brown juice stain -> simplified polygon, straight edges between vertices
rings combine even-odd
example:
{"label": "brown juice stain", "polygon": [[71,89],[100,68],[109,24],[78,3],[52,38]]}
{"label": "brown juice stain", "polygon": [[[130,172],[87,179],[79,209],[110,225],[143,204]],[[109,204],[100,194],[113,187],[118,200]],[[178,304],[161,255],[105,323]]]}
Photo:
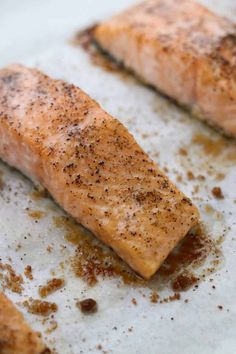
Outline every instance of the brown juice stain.
{"label": "brown juice stain", "polygon": [[121,278],[124,284],[142,287],[155,288],[163,285],[170,285],[173,291],[184,291],[199,282],[203,278],[196,271],[199,267],[203,266],[208,257],[213,258],[214,266],[204,269],[204,274],[211,273],[216,270],[222,258],[219,246],[205,233],[204,228],[200,225],[190,232],[168,257],[154,277],[150,281],[146,281],[141,278],[124,262],[110,249],[103,245],[88,231],[74,221],[69,217],[60,216],[54,218],[54,225],[65,230],[65,239],[77,246],[75,253],[71,260],[72,268],[76,276],[80,277],[89,285],[93,285],[97,283],[100,277],[105,278]]}
{"label": "brown juice stain", "polygon": [[36,220],[40,219],[45,216],[45,212],[38,210],[29,210],[28,212],[28,216],[34,219],[38,219]]}
{"label": "brown juice stain", "polygon": [[132,79],[132,77],[128,71],[124,70],[123,65],[115,60],[107,53],[102,50],[94,40],[94,32],[98,24],[96,24],[79,31],[78,31],[70,41],[70,44],[74,46],[83,48],[88,54],[92,63],[108,72],[119,74],[124,79],[128,78]]}
{"label": "brown juice stain", "polygon": [[1,177],[1,173],[0,176],[0,189],[1,191],[4,187],[4,183]]}
{"label": "brown juice stain", "polygon": [[[236,161],[236,142],[231,139],[224,138],[222,137],[218,137],[214,139],[209,137],[209,136],[202,134],[195,134],[192,138],[192,143],[193,143],[200,146],[205,154],[214,157],[222,157],[230,161]],[[217,177],[221,179],[223,176],[222,174]]]}
{"label": "brown juice stain", "polygon": [[139,277],[111,250],[105,246],[104,246],[97,240],[94,237],[91,233],[69,217],[59,216],[61,217],[54,217],[54,225],[65,230],[65,239],[77,246],[75,253],[71,260],[72,268],[76,276],[80,277],[90,285],[94,285],[98,280],[98,276],[101,276],[102,278],[121,277],[125,284],[145,284],[144,280]]}
{"label": "brown juice stain", "polygon": [[206,204],[204,210],[205,208],[205,212],[208,214],[211,214],[216,212],[216,211],[210,204]]}
{"label": "brown juice stain", "polygon": [[47,193],[46,189],[39,189],[34,190],[34,191],[30,193],[30,198],[31,196],[32,200],[40,200],[44,198],[47,198],[48,196],[48,191]]}
{"label": "brown juice stain", "polygon": [[[230,171],[235,165],[236,159],[236,141],[232,139],[220,136],[216,133],[212,131],[212,135],[211,137],[205,134],[199,133],[194,134],[190,142],[182,147],[178,152],[180,159],[180,163],[182,168],[187,171],[192,170],[195,174],[195,171],[202,171],[206,178],[206,183],[202,184],[206,186],[208,183],[208,178],[213,179],[218,182],[224,180],[227,175]],[[186,154],[182,153],[186,151]]]}

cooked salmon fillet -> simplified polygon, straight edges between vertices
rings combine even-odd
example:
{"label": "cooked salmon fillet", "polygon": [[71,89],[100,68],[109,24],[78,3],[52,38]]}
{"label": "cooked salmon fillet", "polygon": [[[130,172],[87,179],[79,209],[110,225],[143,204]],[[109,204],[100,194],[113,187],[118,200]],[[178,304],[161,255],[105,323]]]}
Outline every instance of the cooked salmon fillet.
{"label": "cooked salmon fillet", "polygon": [[25,321],[23,316],[17,309],[9,299],[0,291],[0,354],[49,354],[50,350],[46,348],[41,339],[38,333],[34,332]]}
{"label": "cooked salmon fillet", "polygon": [[132,268],[145,278],[150,278],[156,271],[172,249],[198,221],[199,215],[197,210],[190,200],[173,185],[158,167],[139,146],[123,125],[104,111],[95,101],[78,88],[63,81],[54,80],[34,69],[29,69],[22,66],[11,66],[0,71],[0,156],[4,160],[44,186],[61,206],[79,222],[91,231],[106,244],[116,251]]}
{"label": "cooked salmon fillet", "polygon": [[127,10],[121,14],[111,18],[97,27],[94,34],[95,39],[103,49],[139,76],[142,80],[156,88],[161,92],[193,111],[198,117],[205,120],[212,125],[224,131],[228,135],[236,137],[236,27],[234,23],[211,12],[201,5],[189,0],[148,0]]}

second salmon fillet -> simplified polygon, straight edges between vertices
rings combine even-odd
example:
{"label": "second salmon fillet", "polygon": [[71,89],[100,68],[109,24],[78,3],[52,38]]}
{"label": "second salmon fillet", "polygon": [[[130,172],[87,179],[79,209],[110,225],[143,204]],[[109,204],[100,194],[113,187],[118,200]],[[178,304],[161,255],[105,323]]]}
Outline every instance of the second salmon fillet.
{"label": "second salmon fillet", "polygon": [[236,137],[236,27],[234,23],[211,12],[201,5],[191,0],[148,0],[106,21],[97,27],[94,35],[96,40],[102,48],[135,73],[145,82],[153,86],[182,105],[188,107],[195,115],[222,130],[227,135]]}
{"label": "second salmon fillet", "polygon": [[199,220],[198,211],[188,198],[175,187],[158,167],[139,146],[123,125],[104,111],[98,104],[78,88],[63,81],[54,80],[36,70],[17,65],[0,70],[0,157],[11,165],[21,170],[24,174],[41,183],[61,206],[79,222],[91,231],[106,244],[112,248],[136,271],[146,279],[150,278],[175,246]]}

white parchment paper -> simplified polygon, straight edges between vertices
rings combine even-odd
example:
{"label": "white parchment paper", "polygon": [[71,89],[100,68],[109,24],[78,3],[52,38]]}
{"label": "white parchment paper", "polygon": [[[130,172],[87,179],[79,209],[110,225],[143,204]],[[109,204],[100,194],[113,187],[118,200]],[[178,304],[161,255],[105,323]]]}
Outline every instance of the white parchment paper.
{"label": "white parchment paper", "polygon": [[[234,354],[236,350],[236,276],[236,228],[235,224],[236,202],[236,160],[228,157],[235,153],[231,145],[222,143],[222,153],[206,153],[204,145],[191,143],[193,135],[202,134],[217,140],[219,135],[151,90],[130,79],[125,80],[118,76],[104,71],[91,63],[87,54],[80,49],[67,44],[76,30],[102,19],[131,4],[132,0],[109,1],[105,0],[69,0],[65,1],[47,0],[0,0],[0,66],[16,62],[38,67],[55,78],[62,78],[79,86],[97,100],[109,112],[125,124],[145,150],[163,167],[168,168],[168,174],[179,186],[199,206],[203,220],[213,239],[224,235],[222,246],[224,261],[216,272],[200,283],[196,292],[191,289],[183,294],[180,301],[163,304],[153,304],[148,300],[150,289],[140,289],[120,283],[119,279],[101,280],[93,287],[89,287],[71,271],[67,261],[74,252],[75,247],[64,239],[64,232],[53,225],[53,217],[64,214],[50,199],[33,200],[30,194],[33,190],[33,185],[19,173],[0,162],[0,168],[5,186],[0,193],[0,259],[8,264],[10,256],[14,270],[21,274],[29,263],[33,269],[34,281],[25,281],[22,296],[8,291],[7,295],[15,302],[20,303],[30,296],[38,299],[38,286],[51,277],[54,270],[57,277],[62,276],[66,279],[66,287],[48,297],[49,301],[57,302],[60,310],[54,315],[59,327],[51,333],[46,333],[50,325],[50,319],[43,324],[39,316],[31,315],[19,305],[29,323],[36,329],[41,331],[46,342],[60,354],[98,353],[103,352],[121,354],[147,353],[154,354]],[[234,0],[202,1],[214,10],[236,20],[236,4]],[[95,315],[85,316],[75,307],[75,299],[91,297],[97,300],[100,309]],[[196,181],[186,181],[187,170],[206,176],[206,180],[198,183],[200,191],[192,195]],[[46,215],[37,222],[29,216],[26,208],[44,211]],[[216,185],[221,187],[225,197],[222,201],[215,199],[210,191]],[[188,159],[176,153],[181,148],[188,149]],[[170,289],[164,287],[158,291],[161,296],[168,296]],[[220,182],[218,177],[220,173],[226,175]],[[52,245],[52,253],[47,252],[48,245]],[[182,175],[183,182],[177,180],[177,175]],[[64,270],[60,266],[61,261],[65,263]],[[137,306],[132,303],[133,297],[137,302]]]}

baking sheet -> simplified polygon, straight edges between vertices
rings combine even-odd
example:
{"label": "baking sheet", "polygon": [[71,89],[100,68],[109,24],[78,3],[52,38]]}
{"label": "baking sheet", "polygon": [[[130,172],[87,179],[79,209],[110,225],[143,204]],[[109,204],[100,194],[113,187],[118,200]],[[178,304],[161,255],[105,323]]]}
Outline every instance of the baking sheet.
{"label": "baking sheet", "polygon": [[[212,239],[224,241],[219,246],[222,253],[220,263],[212,274],[208,274],[205,281],[181,294],[181,300],[162,304],[149,302],[150,288],[145,286],[137,287],[126,285],[117,277],[101,279],[92,287],[75,275],[68,261],[75,251],[75,246],[65,239],[65,229],[55,227],[54,218],[64,214],[49,198],[32,198],[34,188],[31,182],[14,170],[0,162],[4,187],[0,192],[0,255],[2,263],[11,263],[18,274],[23,274],[26,265],[32,265],[34,280],[24,279],[22,295],[6,290],[7,295],[16,302],[30,324],[36,329],[41,331],[46,342],[60,354],[95,353],[105,352],[109,353],[192,354],[197,353],[232,354],[236,352],[235,321],[236,307],[235,303],[236,231],[235,221],[236,201],[236,151],[233,143],[220,138],[218,134],[151,90],[131,78],[107,72],[92,64],[87,53],[69,44],[69,40],[77,30],[106,17],[134,2],[129,0],[113,2],[107,0],[91,1],[70,0],[64,1],[32,1],[0,0],[0,66],[15,62],[37,67],[56,78],[61,78],[78,85],[98,101],[109,112],[125,124],[141,145],[161,167],[166,168],[170,177],[200,208],[202,219],[208,230]],[[21,303],[29,297],[38,298],[38,286],[54,276],[65,278],[66,284],[64,288],[49,296],[47,300],[59,304],[59,309],[55,316],[43,322],[41,317],[29,314]],[[233,0],[217,1],[201,1],[219,12],[236,20],[236,6]],[[74,301],[88,297],[96,298],[99,308],[98,313],[88,316],[82,315]],[[161,286],[155,279],[154,284],[161,298],[168,297],[172,292],[168,285]],[[220,185],[225,198],[220,200],[212,197],[211,188]],[[207,177],[205,181],[187,180],[187,171]],[[43,212],[43,217],[36,219],[29,216],[30,210]],[[178,153],[179,149],[187,149],[187,157]],[[53,321],[57,322],[57,328],[49,333]],[[53,251],[47,251],[49,244]]]}

